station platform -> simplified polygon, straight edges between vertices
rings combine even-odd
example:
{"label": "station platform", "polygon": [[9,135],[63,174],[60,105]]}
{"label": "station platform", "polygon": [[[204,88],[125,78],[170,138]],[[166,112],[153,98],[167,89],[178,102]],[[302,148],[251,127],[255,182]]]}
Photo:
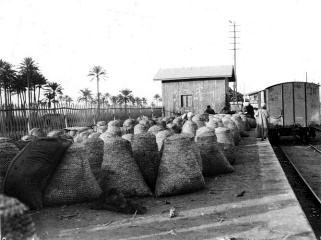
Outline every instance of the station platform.
{"label": "station platform", "polygon": [[[47,208],[37,212],[30,213],[34,219],[40,239],[125,239],[129,240],[142,239],[218,239],[253,239],[257,240],[270,239],[303,240],[316,238],[292,190],[268,140],[262,141],[256,139],[254,131],[250,131],[250,137],[242,138],[241,144],[237,148],[236,155],[237,159],[234,165],[235,172],[214,178],[207,178],[206,189],[194,193],[164,198],[146,198],[140,199],[140,203],[149,209],[145,215],[128,215],[107,211],[90,210],[87,203],[53,208]],[[170,207],[175,207],[178,213],[173,219],[168,216]]]}

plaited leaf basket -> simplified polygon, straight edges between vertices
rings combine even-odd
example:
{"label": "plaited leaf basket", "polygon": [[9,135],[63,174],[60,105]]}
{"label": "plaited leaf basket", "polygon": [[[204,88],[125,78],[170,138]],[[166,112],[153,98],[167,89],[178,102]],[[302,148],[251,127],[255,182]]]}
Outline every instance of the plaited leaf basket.
{"label": "plaited leaf basket", "polygon": [[86,152],[86,156],[87,158],[92,172],[98,182],[100,181],[101,173],[101,167],[103,159],[104,151],[104,142],[102,139],[98,138],[89,138],[83,142]]}
{"label": "plaited leaf basket", "polygon": [[133,157],[132,150],[130,142],[126,140],[119,137],[112,137],[106,139],[104,146],[104,159],[102,165],[102,177],[101,186],[104,192],[111,188],[115,188],[126,196],[148,196],[152,195],[152,194],[143,177],[138,165]]}
{"label": "plaited leaf basket", "polygon": [[165,139],[170,136],[173,135],[173,131],[172,133],[170,130],[165,130],[158,132],[156,135],[156,141],[158,148],[159,151],[163,150],[162,149],[163,144]]}
{"label": "plaited leaf basket", "polygon": [[198,157],[195,151],[195,143],[191,135],[181,134],[176,134],[165,139],[164,145],[164,149],[159,168],[158,177],[156,182],[155,195],[158,196],[166,196],[186,193],[196,191],[201,189],[205,186],[205,182],[202,173],[198,160],[199,156]]}
{"label": "plaited leaf basket", "polygon": [[233,164],[235,161],[236,160],[235,155],[235,146],[234,141],[232,137],[230,129],[229,129],[225,127],[220,127],[215,129],[215,133],[217,137],[217,141],[219,144],[219,145],[223,151],[224,154],[230,163]]}
{"label": "plaited leaf basket", "polygon": [[216,137],[214,133],[210,131],[206,132],[208,133],[204,132],[197,136],[196,140],[198,147],[199,147],[202,159],[203,167],[203,172],[204,176],[216,176],[220,174],[223,174],[233,172],[234,169],[226,158],[221,149],[216,141]]}
{"label": "plaited leaf basket", "polygon": [[157,176],[160,159],[160,156],[158,151],[158,147],[156,141],[156,136],[151,133],[144,133],[140,134],[135,134],[131,142],[132,149],[134,158],[138,165],[143,176],[145,181],[152,191],[154,190]]}
{"label": "plaited leaf basket", "polygon": [[136,126],[135,124],[134,130],[134,134],[146,133],[148,129],[148,127],[145,127],[147,126],[141,124],[137,124]]}
{"label": "plaited leaf basket", "polygon": [[191,135],[195,136],[197,128],[198,128],[196,123],[195,123],[191,120],[189,120],[185,122],[182,128],[182,132],[181,130],[182,133],[193,134]]}
{"label": "plaited leaf basket", "polygon": [[98,183],[93,174],[88,160],[88,151],[87,153],[86,148],[83,144],[75,143],[69,147],[46,188],[44,192],[44,204],[48,206],[62,205],[67,204],[79,203],[93,200],[98,198],[101,193],[101,190]]}
{"label": "plaited leaf basket", "polygon": [[4,142],[0,142],[0,193],[3,193],[3,185],[5,176],[9,165],[11,161],[16,155],[19,151],[18,147],[14,144],[10,142],[6,142],[2,141]]}
{"label": "plaited leaf basket", "polygon": [[16,199],[0,194],[0,206],[1,228],[1,238],[8,240],[28,240],[37,239],[35,225],[30,216],[26,213],[28,209],[26,206]]}

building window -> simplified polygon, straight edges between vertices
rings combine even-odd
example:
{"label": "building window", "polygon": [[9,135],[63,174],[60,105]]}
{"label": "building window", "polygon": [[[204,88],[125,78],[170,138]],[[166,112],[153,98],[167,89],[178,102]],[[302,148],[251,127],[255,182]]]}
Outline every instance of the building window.
{"label": "building window", "polygon": [[192,95],[181,95],[181,107],[192,107]]}

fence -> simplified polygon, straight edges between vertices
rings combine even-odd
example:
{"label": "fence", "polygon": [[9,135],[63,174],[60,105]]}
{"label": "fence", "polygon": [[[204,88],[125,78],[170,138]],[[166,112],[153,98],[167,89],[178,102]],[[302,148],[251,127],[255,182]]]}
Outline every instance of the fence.
{"label": "fence", "polygon": [[28,134],[28,129],[36,128],[43,128],[46,133],[54,129],[62,129],[67,127],[80,126],[93,126],[96,122],[101,120],[108,121],[115,119],[125,120],[130,117],[132,118],[136,118],[143,115],[150,117],[158,117],[162,116],[162,107],[142,107],[128,106],[127,108],[118,106],[101,106],[98,116],[96,106],[72,105],[74,104],[66,105],[57,104],[53,109],[45,106],[39,106],[28,108],[21,106],[13,105],[9,107],[0,106],[0,137],[9,137],[17,139],[24,135]]}

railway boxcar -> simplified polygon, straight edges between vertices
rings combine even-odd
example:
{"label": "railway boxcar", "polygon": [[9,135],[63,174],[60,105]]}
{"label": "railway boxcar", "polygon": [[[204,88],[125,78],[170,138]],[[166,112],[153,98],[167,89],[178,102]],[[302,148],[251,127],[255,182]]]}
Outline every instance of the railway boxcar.
{"label": "railway boxcar", "polygon": [[292,135],[296,135],[302,138],[306,136],[314,136],[315,134],[313,126],[320,124],[320,104],[319,85],[314,83],[304,82],[285,82],[268,87],[264,90],[251,93],[249,96],[252,101],[256,100],[259,109],[265,103],[270,116],[269,121],[269,135],[272,140],[277,140],[279,136]]}

